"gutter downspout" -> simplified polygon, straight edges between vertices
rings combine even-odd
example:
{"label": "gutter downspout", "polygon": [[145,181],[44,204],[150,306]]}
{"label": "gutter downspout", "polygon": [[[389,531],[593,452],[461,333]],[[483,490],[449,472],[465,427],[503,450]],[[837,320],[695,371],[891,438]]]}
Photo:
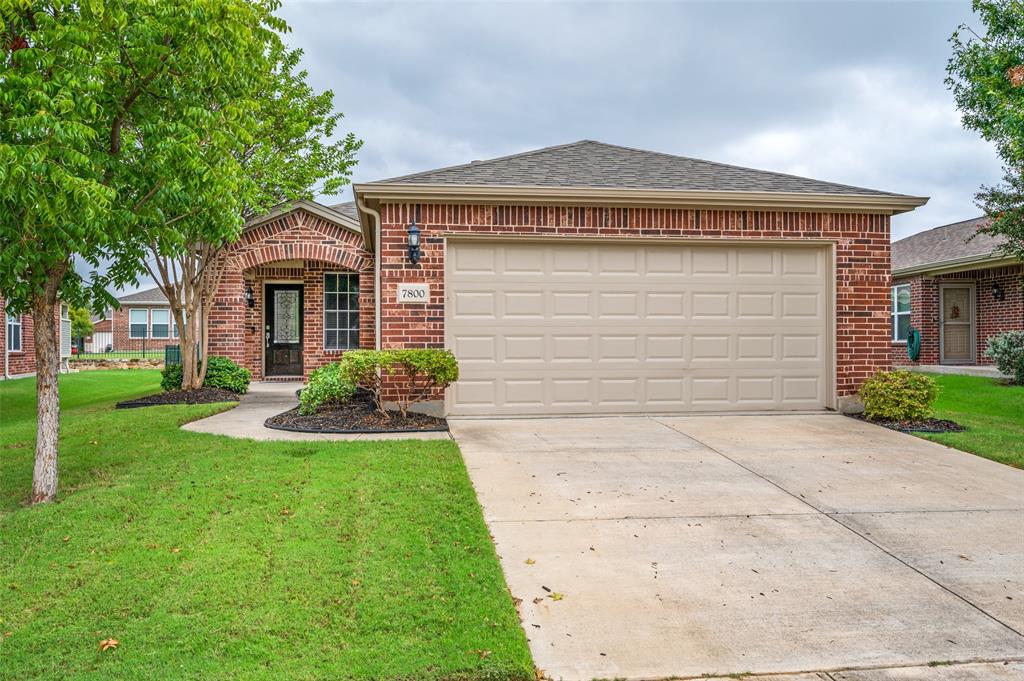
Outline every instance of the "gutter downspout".
{"label": "gutter downspout", "polygon": [[361,198],[357,198],[357,208],[362,212],[372,217],[374,224],[374,257],[375,269],[374,273],[375,315],[375,349],[381,349],[381,312],[382,308],[381,301],[381,229],[382,220],[379,212],[368,207]]}

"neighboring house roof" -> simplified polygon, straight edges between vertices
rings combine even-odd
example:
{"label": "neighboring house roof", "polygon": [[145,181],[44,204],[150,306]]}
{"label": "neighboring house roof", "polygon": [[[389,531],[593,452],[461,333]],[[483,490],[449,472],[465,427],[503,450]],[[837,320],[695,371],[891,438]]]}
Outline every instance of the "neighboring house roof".
{"label": "neighboring house roof", "polygon": [[1002,239],[985,234],[979,234],[973,238],[979,227],[985,224],[987,218],[983,216],[930,229],[892,243],[892,272],[925,269],[936,266],[970,263],[999,257],[998,249]]}
{"label": "neighboring house roof", "polygon": [[94,322],[93,327],[93,333],[103,332],[107,332],[112,331],[112,319],[102,319]]}
{"label": "neighboring house roof", "polygon": [[152,305],[169,305],[168,301],[166,297],[159,287],[154,287],[123,296],[117,299],[122,306],[143,304]]}
{"label": "neighboring house roof", "polygon": [[366,184],[431,184],[487,186],[494,185],[597,188],[666,189],[673,190],[765,192],[901,196],[887,192],[674,155],[620,146],[589,140],[582,141],[392,178]]}

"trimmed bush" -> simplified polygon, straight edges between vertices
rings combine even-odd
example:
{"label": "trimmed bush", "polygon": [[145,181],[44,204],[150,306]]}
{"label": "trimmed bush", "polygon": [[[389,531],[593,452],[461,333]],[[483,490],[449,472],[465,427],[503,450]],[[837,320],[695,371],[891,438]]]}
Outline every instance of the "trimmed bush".
{"label": "trimmed bush", "polygon": [[356,391],[356,386],[343,371],[340,363],[332,363],[321,367],[312,372],[308,383],[300,393],[300,402],[299,413],[305,415],[312,414],[321,407],[330,405],[336,406],[349,401]]}
{"label": "trimmed bush", "polygon": [[[240,395],[246,393],[251,381],[251,375],[248,370],[238,365],[227,357],[217,356],[209,356],[207,370],[203,385],[205,387],[222,388]],[[182,382],[182,367],[178,365],[171,365],[162,370],[161,388],[165,391],[177,390],[181,388]]]}
{"label": "trimmed bush", "polygon": [[860,389],[860,394],[865,406],[864,416],[870,420],[906,422],[927,419],[932,415],[932,406],[938,394],[938,387],[934,380],[923,374],[900,370],[885,372],[879,372],[867,380]]}
{"label": "trimmed bush", "polygon": [[1024,385],[1024,331],[1009,331],[989,338],[983,356],[993,359],[998,369],[1003,373],[1013,377],[1014,382],[1019,385]]}
{"label": "trimmed bush", "polygon": [[357,350],[346,352],[339,363],[341,372],[352,384],[369,392],[379,412],[386,414],[381,393],[383,378],[398,375],[402,380],[395,381],[400,393],[396,401],[400,412],[405,416],[411,406],[430,397],[436,389],[443,389],[458,379],[459,372],[456,359],[450,351],[439,349],[387,349],[383,350]]}
{"label": "trimmed bush", "polygon": [[438,349],[413,349],[393,351],[393,361],[401,370],[404,376],[397,402],[400,411],[404,417],[411,406],[430,397],[438,389],[444,389],[457,380],[459,375],[457,360],[450,351]]}

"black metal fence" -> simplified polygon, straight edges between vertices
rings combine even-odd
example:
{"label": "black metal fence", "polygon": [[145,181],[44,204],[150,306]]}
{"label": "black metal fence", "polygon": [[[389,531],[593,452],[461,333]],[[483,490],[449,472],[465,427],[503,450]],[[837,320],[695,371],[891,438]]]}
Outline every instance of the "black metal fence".
{"label": "black metal fence", "polygon": [[165,348],[169,349],[173,347],[177,352],[178,345],[168,346],[166,341],[159,341],[143,339],[132,339],[132,343],[135,349],[127,350],[116,350],[109,346],[99,351],[87,350],[84,343],[80,341],[72,347],[71,361],[95,361],[110,360],[114,361],[147,360],[165,360]]}

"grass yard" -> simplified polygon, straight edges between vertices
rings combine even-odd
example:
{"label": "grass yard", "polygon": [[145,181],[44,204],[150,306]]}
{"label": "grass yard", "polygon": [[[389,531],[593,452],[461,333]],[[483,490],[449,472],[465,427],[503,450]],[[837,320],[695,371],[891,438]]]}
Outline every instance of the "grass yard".
{"label": "grass yard", "polygon": [[[85,372],[62,377],[61,491],[58,503],[37,507],[24,506],[30,489],[34,430],[34,380],[0,381],[0,679],[534,679],[534,665],[456,444],[445,441],[252,443],[179,430],[179,424],[222,410],[224,405],[165,406],[115,412],[113,402],[158,391],[157,371]],[[118,639],[116,650],[99,651],[100,640]]]}
{"label": "grass yard", "polygon": [[990,378],[968,376],[931,374],[941,388],[935,407],[936,417],[953,420],[967,427],[966,431],[960,433],[922,434],[926,438],[1012,466],[1024,469],[1024,386],[1008,386]]}

